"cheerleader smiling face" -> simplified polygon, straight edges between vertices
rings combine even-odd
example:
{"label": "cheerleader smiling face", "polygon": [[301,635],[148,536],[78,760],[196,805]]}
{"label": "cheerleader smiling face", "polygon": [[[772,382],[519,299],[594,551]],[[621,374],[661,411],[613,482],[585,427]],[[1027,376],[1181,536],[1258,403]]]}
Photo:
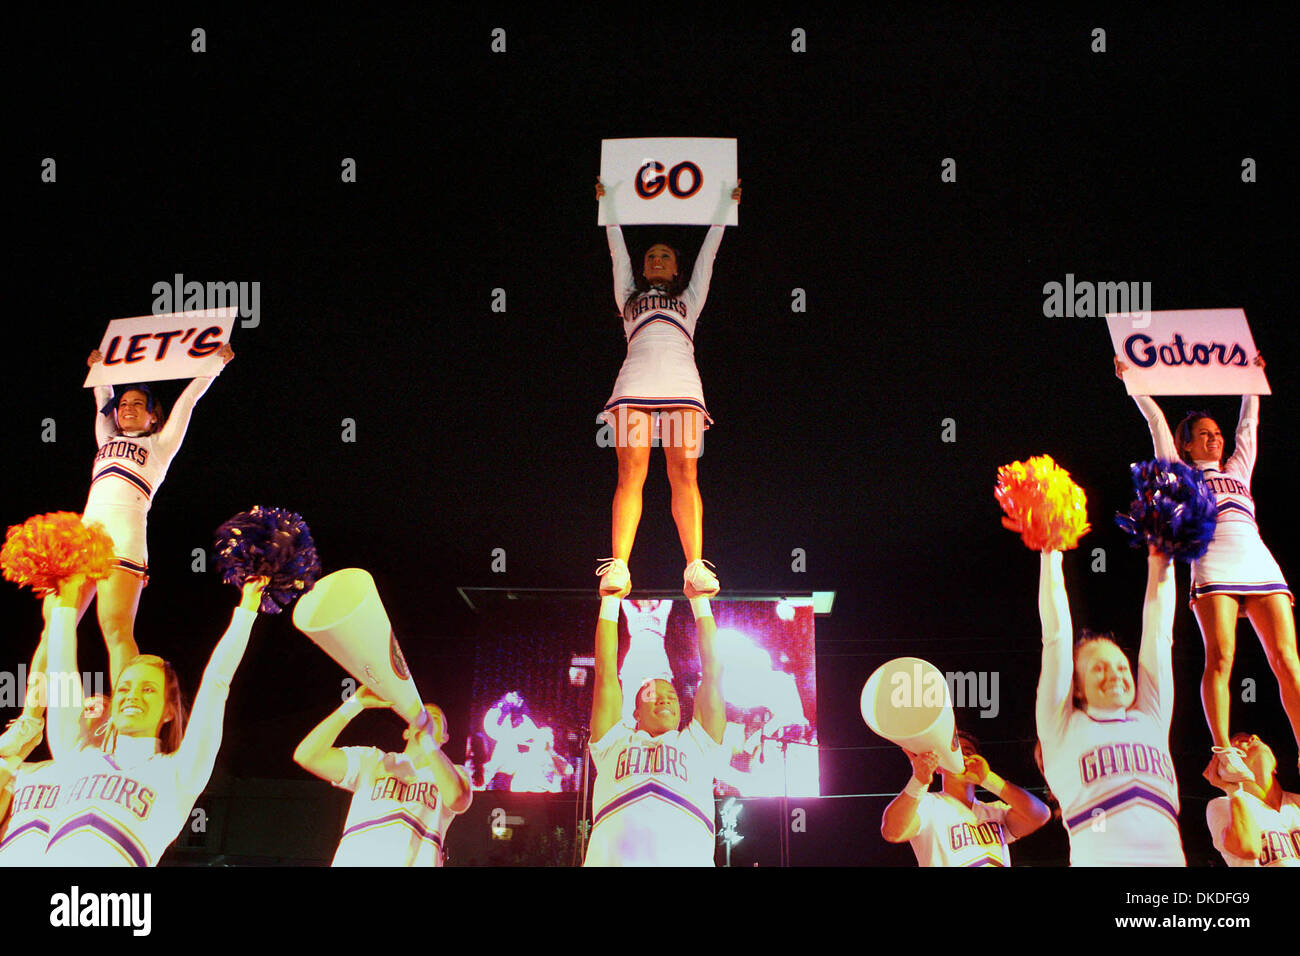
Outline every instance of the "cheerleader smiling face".
{"label": "cheerleader smiling face", "polygon": [[1219,427],[1213,419],[1206,417],[1197,420],[1192,424],[1190,440],[1183,447],[1182,451],[1194,461],[1221,461],[1224,448],[1224,441]]}
{"label": "cheerleader smiling face", "polygon": [[1120,648],[1109,640],[1100,639],[1087,642],[1077,651],[1075,661],[1075,679],[1076,697],[1081,696],[1088,709],[1102,710],[1129,709],[1135,700],[1135,687],[1128,658]]}
{"label": "cheerleader smiling face", "polygon": [[648,282],[652,285],[668,285],[676,278],[678,267],[676,254],[672,248],[661,243],[652,246],[645,254],[643,274]]}
{"label": "cheerleader smiling face", "polygon": [[123,432],[136,432],[149,430],[156,421],[154,414],[148,410],[148,399],[145,394],[137,390],[129,390],[120,397],[117,407],[117,421],[118,429]]}
{"label": "cheerleader smiling face", "polygon": [[130,666],[123,672],[116,687],[113,699],[113,724],[118,733],[125,736],[158,737],[162,727],[169,718],[165,697],[166,675],[162,667],[154,664],[138,663]]}

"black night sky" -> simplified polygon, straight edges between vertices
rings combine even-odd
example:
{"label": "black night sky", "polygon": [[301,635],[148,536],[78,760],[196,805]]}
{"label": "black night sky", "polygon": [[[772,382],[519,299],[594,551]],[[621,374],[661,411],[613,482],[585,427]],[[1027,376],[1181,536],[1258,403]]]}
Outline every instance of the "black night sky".
{"label": "black night sky", "polygon": [[[953,6],[921,12],[800,13],[662,23],[667,8],[616,24],[592,15],[367,13],[356,18],[163,12],[131,24],[106,14],[16,28],[6,151],[12,216],[3,445],[12,457],[2,523],[84,505],[95,441],[84,361],[110,319],[150,312],[153,283],[173,278],[261,282],[261,324],[234,332],[235,358],[205,396],[148,519],[151,575],[136,625],[141,648],[175,660],[191,695],[237,594],[190,564],[222,520],[257,503],[296,509],[310,522],[326,571],[355,565],[373,572],[421,689],[465,722],[478,623],[456,587],[585,588],[596,598],[595,561],[607,555],[615,454],[595,445],[596,417],[625,353],[593,191],[602,137],[734,136],[744,188],[739,227],[726,231],[695,342],[713,427],[700,466],[707,556],[728,590],[837,592],[833,615],[817,622],[821,743],[824,793],[895,793],[908,778],[904,758],[866,730],[856,707],[864,678],[886,658],[915,653],[948,670],[998,670],[1003,701],[997,719],[971,718],[996,770],[1034,787],[1032,697],[1039,659],[1035,555],[1001,527],[992,489],[998,465],[1048,452],[1087,490],[1093,531],[1065,561],[1076,625],[1111,630],[1135,653],[1146,564],[1110,520],[1127,502],[1129,462],[1151,456],[1147,427],[1115,377],[1103,318],[1045,318],[1043,285],[1066,280],[1151,282],[1154,309],[1243,307],[1269,367],[1254,490],[1263,536],[1294,585],[1300,577],[1294,506],[1286,485],[1300,412],[1295,291],[1292,67],[1280,24],[1235,13],[988,14]],[[230,697],[219,775],[307,779],[289,758],[296,741],[337,702],[342,672],[282,616],[259,623]],[[1202,847],[1208,737],[1196,692],[1204,655],[1180,568],[1173,747],[1184,792],[1184,841]],[[675,590],[683,565],[656,451],[632,564],[634,585]],[[1274,744],[1287,790],[1297,788],[1294,748],[1262,650],[1243,622],[1235,675],[1259,681],[1259,703],[1235,705],[1234,722]],[[4,670],[28,659],[40,627],[36,602],[9,584],[0,593]],[[343,739],[399,746],[393,718],[366,714]],[[633,256],[665,234],[696,250],[704,228],[628,228]],[[1170,419],[1203,404],[1231,431],[1238,399],[1164,400]],[[92,610],[80,629],[83,667],[104,666]],[[207,29],[207,53],[189,52],[193,27]],[[57,183],[39,181],[43,158],[57,160]],[[339,181],[343,158],[356,159],[357,183]],[[807,30],[807,53],[791,52],[792,29]],[[1106,53],[1090,52],[1093,28],[1106,28]],[[494,27],[506,29],[507,52],[490,51]],[[957,182],[940,181],[944,158],[956,159]],[[1242,183],[1243,158],[1256,161],[1258,182]],[[807,573],[790,570],[794,548],[807,552]],[[1090,571],[1092,549],[1105,549],[1106,572]],[[341,441],[343,418],[356,420],[356,442]],[[58,441],[42,442],[42,420],[54,419]],[[493,289],[505,289],[506,312],[491,311]],[[495,548],[506,550],[506,573],[492,573]],[[807,311],[791,311],[793,289],[805,290]]]}

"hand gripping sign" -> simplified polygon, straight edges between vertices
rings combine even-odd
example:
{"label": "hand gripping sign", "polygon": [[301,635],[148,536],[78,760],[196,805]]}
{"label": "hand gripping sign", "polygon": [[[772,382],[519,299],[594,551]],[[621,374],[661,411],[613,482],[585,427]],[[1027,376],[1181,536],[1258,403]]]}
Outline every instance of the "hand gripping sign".
{"label": "hand gripping sign", "polygon": [[599,204],[598,225],[678,224],[738,225],[736,204],[729,198],[737,183],[737,141],[733,139],[687,138],[644,138],[602,140],[600,179],[605,188],[605,199]]}
{"label": "hand gripping sign", "polygon": [[236,306],[126,318],[110,321],[99,348],[103,360],[92,366],[84,383],[85,387],[156,381],[216,375],[221,369],[224,361],[216,354],[222,345],[230,341],[232,327],[238,315]]}

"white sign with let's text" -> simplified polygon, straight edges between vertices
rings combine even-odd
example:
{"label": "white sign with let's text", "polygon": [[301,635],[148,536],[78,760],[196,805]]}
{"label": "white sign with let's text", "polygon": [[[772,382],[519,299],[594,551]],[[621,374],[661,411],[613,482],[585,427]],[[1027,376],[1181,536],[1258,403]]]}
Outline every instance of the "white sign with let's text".
{"label": "white sign with let's text", "polygon": [[217,374],[224,361],[215,353],[224,344],[229,342],[233,325],[238,315],[237,307],[231,307],[125,318],[110,321],[99,348],[103,360],[91,367],[84,387],[192,378]]}
{"label": "white sign with let's text", "polygon": [[729,197],[737,184],[737,140],[702,138],[602,139],[600,178],[606,193],[598,208],[598,225],[679,224],[738,225],[737,206]]}
{"label": "white sign with let's text", "polygon": [[1115,355],[1129,367],[1122,377],[1129,395],[1167,395],[1272,394],[1263,369],[1254,363],[1257,352],[1243,309],[1209,309],[1106,314]]}

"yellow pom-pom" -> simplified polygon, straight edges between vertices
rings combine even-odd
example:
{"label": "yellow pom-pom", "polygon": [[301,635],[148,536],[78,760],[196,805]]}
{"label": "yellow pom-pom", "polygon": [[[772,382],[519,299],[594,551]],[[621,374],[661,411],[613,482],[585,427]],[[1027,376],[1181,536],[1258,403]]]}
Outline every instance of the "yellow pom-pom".
{"label": "yellow pom-pom", "polygon": [[1086,494],[1050,456],[1044,455],[1006,465],[999,469],[995,496],[1007,515],[1002,520],[1004,526],[1019,533],[1027,547],[1039,551],[1072,549],[1089,529],[1086,512]]}
{"label": "yellow pom-pom", "polygon": [[79,574],[93,580],[107,577],[115,563],[113,541],[99,524],[84,525],[79,515],[67,511],[30,517],[23,525],[10,526],[0,556],[0,566],[6,579],[31,588],[38,594],[56,589],[60,581]]}

